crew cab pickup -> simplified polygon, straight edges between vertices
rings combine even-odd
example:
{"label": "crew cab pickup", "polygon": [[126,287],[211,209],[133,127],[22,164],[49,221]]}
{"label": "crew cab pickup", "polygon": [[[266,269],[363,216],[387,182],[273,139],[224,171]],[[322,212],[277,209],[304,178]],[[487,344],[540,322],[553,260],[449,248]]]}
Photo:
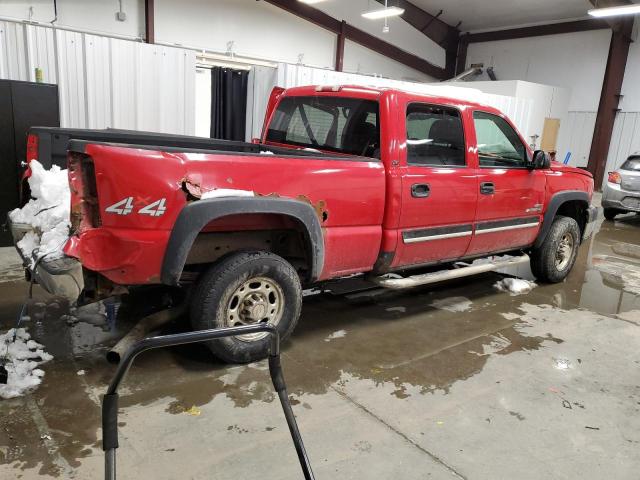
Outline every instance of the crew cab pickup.
{"label": "crew cab pickup", "polygon": [[[495,108],[454,99],[383,89],[350,86],[275,88],[270,98],[261,139],[248,143],[214,141],[206,148],[115,143],[70,137],[67,145],[73,231],[63,251],[82,266],[84,281],[83,301],[112,295],[138,285],[159,284],[189,288],[191,323],[197,329],[266,322],[276,325],[282,337],[289,336],[297,323],[302,303],[302,289],[332,279],[359,273],[382,287],[405,288],[494,269],[515,262],[530,261],[534,275],[542,282],[561,282],[573,266],[579,245],[590,235],[598,211],[590,205],[594,184],[590,172],[552,162],[543,151],[532,151],[509,119]],[[269,339],[255,334],[214,341],[209,346],[216,356],[230,362],[246,362],[265,356]]]}

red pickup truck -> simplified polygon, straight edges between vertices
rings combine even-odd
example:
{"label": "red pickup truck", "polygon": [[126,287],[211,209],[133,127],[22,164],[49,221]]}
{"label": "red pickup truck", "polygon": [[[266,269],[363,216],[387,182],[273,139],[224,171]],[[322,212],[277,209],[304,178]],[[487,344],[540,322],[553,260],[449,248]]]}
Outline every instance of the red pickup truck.
{"label": "red pickup truck", "polygon": [[[302,288],[355,273],[365,273],[372,282],[388,288],[404,288],[499,268],[529,259],[535,276],[542,282],[561,282],[573,266],[579,245],[591,232],[598,211],[590,205],[594,184],[589,172],[551,162],[543,151],[532,151],[508,118],[494,108],[458,100],[394,90],[346,86],[275,89],[269,101],[262,138],[251,143],[213,143],[209,149],[123,144],[71,139],[67,147],[72,209],[72,234],[63,251],[80,262],[84,272],[85,297],[110,295],[132,286],[150,284],[191,286],[190,317],[195,329],[265,322],[275,324],[285,339],[293,331],[301,311]],[[268,340],[259,334],[214,341],[210,346],[215,355],[229,362],[247,362],[266,355]],[[490,257],[499,253],[512,253],[511,257]]]}

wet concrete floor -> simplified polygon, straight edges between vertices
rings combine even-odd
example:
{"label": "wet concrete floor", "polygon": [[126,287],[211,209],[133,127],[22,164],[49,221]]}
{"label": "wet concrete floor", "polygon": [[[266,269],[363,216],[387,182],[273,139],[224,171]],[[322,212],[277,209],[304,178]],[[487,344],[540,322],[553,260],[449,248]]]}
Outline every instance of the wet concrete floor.
{"label": "wet concrete floor", "polygon": [[[575,269],[563,284],[538,286],[529,294],[514,297],[492,288],[501,274],[488,274],[444,285],[401,292],[326,293],[306,297],[299,326],[283,350],[283,365],[295,411],[317,479],[420,479],[427,478],[506,479],[638,479],[640,465],[640,216],[628,216],[603,224],[594,238],[582,247]],[[206,349],[191,346],[144,354],[126,378],[121,397],[119,467],[120,478],[184,479],[298,479],[301,475],[285,422],[270,383],[266,363],[229,367],[213,362]],[[0,401],[0,478],[102,479],[103,461],[100,440],[100,399],[115,369],[104,360],[105,351],[130,325],[93,323],[90,316],[70,327],[60,318],[68,307],[36,288],[27,328],[56,358],[43,366],[45,377],[38,389],[24,397]],[[25,283],[10,276],[0,286],[0,332],[11,326],[28,289]],[[435,307],[438,300],[451,299],[449,310]]]}

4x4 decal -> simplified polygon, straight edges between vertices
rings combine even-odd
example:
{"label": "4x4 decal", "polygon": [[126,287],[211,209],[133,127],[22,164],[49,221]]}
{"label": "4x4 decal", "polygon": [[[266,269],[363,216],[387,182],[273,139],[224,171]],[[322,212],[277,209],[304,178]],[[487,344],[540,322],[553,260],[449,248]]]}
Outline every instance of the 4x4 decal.
{"label": "4x4 decal", "polygon": [[[134,197],[127,197],[105,208],[105,212],[112,213],[119,215],[128,215],[134,212]],[[136,213],[143,215],[155,216],[156,217],[163,215],[166,210],[166,199],[163,198],[140,208]]]}

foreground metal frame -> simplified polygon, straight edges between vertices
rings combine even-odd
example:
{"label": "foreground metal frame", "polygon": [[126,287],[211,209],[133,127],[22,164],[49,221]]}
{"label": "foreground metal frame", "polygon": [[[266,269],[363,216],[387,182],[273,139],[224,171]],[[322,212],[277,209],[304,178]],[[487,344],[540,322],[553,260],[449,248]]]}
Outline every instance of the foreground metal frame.
{"label": "foreground metal frame", "polygon": [[243,326],[199,331],[146,338],[134,344],[126,353],[122,359],[103,399],[102,410],[103,448],[105,455],[105,480],[116,480],[116,450],[118,446],[118,389],[127,372],[138,355],[149,350],[186,344],[197,343],[233,336],[260,333],[267,333],[270,337],[271,343],[268,359],[270,375],[274,388],[278,394],[303,473],[306,480],[314,480],[312,469],[290,404],[280,360],[279,334],[274,326],[267,324],[258,324]]}

